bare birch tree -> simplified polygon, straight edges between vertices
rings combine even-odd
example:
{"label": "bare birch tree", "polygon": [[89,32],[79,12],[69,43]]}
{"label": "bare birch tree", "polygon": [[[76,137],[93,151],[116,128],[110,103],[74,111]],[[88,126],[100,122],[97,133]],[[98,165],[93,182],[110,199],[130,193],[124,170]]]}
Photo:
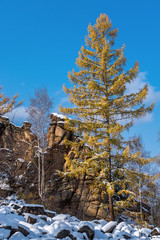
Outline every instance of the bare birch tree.
{"label": "bare birch tree", "polygon": [[44,148],[46,144],[46,140],[45,142],[46,137],[47,129],[49,122],[49,117],[50,111],[53,105],[53,99],[50,98],[48,94],[48,92],[46,88],[42,87],[43,88],[35,89],[34,93],[34,97],[31,97],[30,100],[30,105],[27,111],[29,115],[28,121],[29,120],[32,124],[32,131],[37,135],[39,143],[38,142],[39,146],[40,146]]}
{"label": "bare birch tree", "polygon": [[53,105],[53,101],[54,100],[49,97],[47,89],[43,87],[43,88],[36,89],[34,93],[34,97],[30,98],[30,105],[27,111],[29,115],[28,121],[29,120],[32,124],[32,131],[37,135],[38,141],[38,149],[39,147],[38,154],[38,189],[39,195],[43,201],[44,191],[45,174],[44,169],[44,149],[46,146],[46,141],[47,129],[49,122],[49,117],[50,111]]}

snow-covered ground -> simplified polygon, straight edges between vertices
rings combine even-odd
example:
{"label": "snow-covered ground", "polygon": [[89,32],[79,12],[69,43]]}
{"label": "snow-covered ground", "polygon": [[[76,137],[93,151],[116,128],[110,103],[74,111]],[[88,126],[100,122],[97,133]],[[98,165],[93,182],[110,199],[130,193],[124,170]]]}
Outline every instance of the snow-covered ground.
{"label": "snow-covered ground", "polygon": [[104,220],[85,221],[81,221],[75,217],[73,217],[67,214],[57,214],[51,211],[45,210],[43,206],[39,205],[25,204],[24,200],[17,200],[15,196],[8,197],[10,198],[0,200],[0,239],[19,240],[25,240],[29,239],[36,240],[40,239],[43,240],[65,239],[70,240],[79,240],[83,239],[88,240],[103,240],[101,239],[110,240],[123,240],[127,239],[136,240],[141,239],[145,240],[150,239],[160,239],[160,228],[156,228],[152,230],[147,228],[139,229],[124,222],[118,223],[113,221],[108,223]]}

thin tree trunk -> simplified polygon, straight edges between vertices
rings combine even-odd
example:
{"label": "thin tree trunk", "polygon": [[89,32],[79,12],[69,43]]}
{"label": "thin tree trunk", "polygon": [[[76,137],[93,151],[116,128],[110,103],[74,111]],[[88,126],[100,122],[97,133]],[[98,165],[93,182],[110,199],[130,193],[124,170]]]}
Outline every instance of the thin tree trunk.
{"label": "thin tree trunk", "polygon": [[[113,203],[113,199],[111,195],[109,195],[109,206],[110,218],[112,222],[114,219],[114,212]],[[111,183],[112,182],[111,169],[111,156],[109,156],[109,182]],[[110,148],[109,150],[109,155],[110,153]]]}
{"label": "thin tree trunk", "polygon": [[40,151],[38,154],[38,191],[40,198],[42,196],[41,191],[41,160]]}
{"label": "thin tree trunk", "polygon": [[[42,154],[42,166],[40,167],[42,167],[41,171],[42,171],[41,175],[42,173],[41,178],[41,188],[42,196],[42,200],[45,200],[43,199],[44,197],[44,179],[45,175],[44,168],[44,152]],[[43,140],[43,151],[44,151],[45,143],[45,109],[43,109],[43,123],[42,130],[43,138],[42,136]]]}
{"label": "thin tree trunk", "polygon": [[44,187],[45,183],[44,185],[45,180],[45,176],[44,165],[44,153],[42,153],[42,158],[41,171],[41,190],[42,200],[44,200]]}
{"label": "thin tree trunk", "polygon": [[42,197],[41,186],[41,161],[40,146],[40,139],[39,126],[39,122],[38,124],[38,193],[40,197]]}
{"label": "thin tree trunk", "polygon": [[45,145],[45,120],[43,116],[43,128],[42,126],[43,130],[42,128],[43,134],[42,138],[43,140],[43,144],[42,142],[43,146],[44,149]]}
{"label": "thin tree trunk", "polygon": [[141,221],[143,221],[142,208],[142,197],[141,184],[139,179],[139,191],[140,205],[140,209]]}
{"label": "thin tree trunk", "polygon": [[43,149],[45,146],[45,118],[46,110],[45,103],[44,101],[43,114],[43,118],[42,131],[43,137],[42,135],[43,141]]}

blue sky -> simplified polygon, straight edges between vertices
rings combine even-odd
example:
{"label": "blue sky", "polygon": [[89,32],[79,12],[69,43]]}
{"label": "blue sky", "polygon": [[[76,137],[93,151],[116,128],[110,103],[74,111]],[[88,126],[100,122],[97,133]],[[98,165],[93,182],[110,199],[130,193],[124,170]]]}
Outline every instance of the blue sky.
{"label": "blue sky", "polygon": [[7,95],[11,96],[18,92],[19,98],[24,100],[23,107],[16,112],[15,122],[20,123],[26,116],[24,109],[28,106],[30,96],[32,96],[35,88],[46,86],[51,97],[54,97],[55,101],[53,112],[58,110],[58,104],[66,104],[66,96],[62,90],[63,84],[70,85],[67,75],[69,70],[75,69],[75,61],[78,55],[80,48],[84,43],[84,39],[87,32],[88,23],[94,24],[100,13],[106,13],[112,21],[114,27],[118,27],[119,31],[117,41],[117,46],[121,47],[124,43],[126,45],[125,54],[127,58],[127,68],[131,68],[137,59],[140,64],[140,74],[134,86],[135,89],[147,82],[150,87],[150,91],[147,103],[155,101],[156,105],[154,113],[143,120],[138,121],[130,132],[130,134],[137,134],[142,136],[146,149],[150,151],[152,155],[159,154],[160,145],[157,132],[160,128],[160,59],[159,61],[160,53],[160,0],[136,0],[132,1],[124,0],[84,0],[79,1],[63,0],[59,1],[49,0],[25,0],[7,0],[0,3],[0,84]]}

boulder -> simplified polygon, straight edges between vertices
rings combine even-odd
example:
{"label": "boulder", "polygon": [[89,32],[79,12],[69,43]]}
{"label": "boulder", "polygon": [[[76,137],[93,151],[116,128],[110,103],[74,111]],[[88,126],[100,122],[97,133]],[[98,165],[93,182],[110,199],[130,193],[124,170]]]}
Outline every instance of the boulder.
{"label": "boulder", "polygon": [[40,205],[36,205],[32,204],[33,205],[30,204],[26,204],[28,205],[24,205],[21,210],[20,213],[20,214],[27,213],[33,214],[36,215],[45,215],[45,213],[44,206]]}
{"label": "boulder", "polygon": [[92,240],[94,236],[94,230],[93,225],[88,222],[81,222],[78,227],[78,232],[82,233],[86,233],[87,236],[89,240]]}
{"label": "boulder", "polygon": [[11,240],[15,240],[19,239],[23,240],[28,239],[20,232],[16,232],[8,239]]}
{"label": "boulder", "polygon": [[46,216],[51,218],[55,217],[56,213],[52,211],[46,210],[45,209],[45,214]]}
{"label": "boulder", "polygon": [[8,226],[8,229],[10,229],[10,234],[9,239],[15,239],[16,240],[16,236],[18,236],[14,233],[20,232],[24,238],[25,237],[28,235],[29,235],[29,231],[26,230],[25,227],[19,225],[19,226],[16,227],[18,228],[11,227],[13,226]]}
{"label": "boulder", "polygon": [[160,228],[156,227],[157,228],[154,228],[151,232],[149,236],[156,236],[160,235]]}
{"label": "boulder", "polygon": [[61,239],[65,238],[70,236],[70,231],[69,230],[65,230],[65,229],[61,231],[57,234],[56,238]]}
{"label": "boulder", "polygon": [[29,235],[30,232],[23,227],[22,226],[18,226],[18,231],[20,232],[25,236]]}
{"label": "boulder", "polygon": [[16,204],[12,204],[12,208],[15,210],[17,210],[21,208],[20,206]]}
{"label": "boulder", "polygon": [[116,228],[117,224],[117,222],[115,221],[110,221],[110,222],[103,226],[101,230],[102,232],[107,233],[112,233],[115,228]]}
{"label": "boulder", "polygon": [[27,223],[34,224],[37,222],[37,219],[33,217],[29,216],[28,215]]}

